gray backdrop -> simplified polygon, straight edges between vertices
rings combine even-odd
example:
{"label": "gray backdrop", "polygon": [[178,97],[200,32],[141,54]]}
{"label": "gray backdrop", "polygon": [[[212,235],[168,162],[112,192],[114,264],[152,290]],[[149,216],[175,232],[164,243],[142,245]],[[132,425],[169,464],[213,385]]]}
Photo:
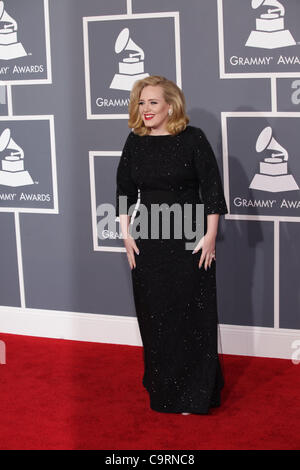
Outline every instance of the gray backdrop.
{"label": "gray backdrop", "polygon": [[[126,14],[128,3],[124,0],[49,0],[50,43],[47,51],[45,36],[39,40],[41,24],[47,29],[41,0],[25,2],[11,0],[4,3],[6,10],[18,23],[18,39],[31,54],[26,57],[0,61],[0,67],[10,66],[10,71],[1,75],[2,84],[11,88],[12,110],[1,100],[0,132],[10,127],[12,139],[23,148],[25,166],[41,184],[23,187],[27,194],[39,193],[51,195],[50,201],[39,203],[40,212],[31,212],[32,203],[17,205],[0,198],[0,293],[2,306],[20,306],[20,296],[13,208],[19,207],[25,297],[28,308],[127,316],[135,316],[131,285],[130,270],[121,240],[112,236],[107,241],[99,240],[94,244],[96,216],[92,209],[93,203],[115,203],[115,176],[120,154],[111,155],[107,152],[120,152],[129,132],[123,100],[128,99],[129,91],[109,89],[109,85],[122,59],[114,52],[114,42],[123,28],[128,27],[132,40],[145,52],[144,71],[150,74],[163,74],[180,83],[185,94],[191,123],[204,129],[214,149],[224,184],[230,213],[228,218],[221,217],[217,245],[218,260],[217,265],[218,299],[220,322],[226,324],[300,329],[299,264],[297,256],[299,245],[299,190],[276,192],[249,189],[249,185],[263,158],[270,155],[268,148],[263,155],[255,151],[257,138],[264,127],[271,127],[274,139],[288,152],[288,172],[300,186],[299,116],[290,114],[300,111],[300,27],[300,6],[298,0],[281,1],[285,8],[283,34],[276,49],[271,50],[260,47],[246,47],[245,42],[261,14],[273,15],[263,6],[253,10],[250,0],[187,0],[132,0],[132,14],[154,14],[143,17],[119,17]],[[237,197],[250,201],[276,199],[277,205],[270,208],[236,207],[233,200]],[[51,148],[51,131],[48,120],[33,120],[30,116],[45,116],[54,115],[55,148]],[[43,69],[28,69],[17,76],[12,74],[13,65],[43,65]],[[274,324],[274,291],[279,288],[279,325]],[[274,220],[280,220],[278,253],[274,253]],[[280,257],[279,286],[274,285],[274,256]],[[52,83],[33,82],[51,76],[46,65],[46,53],[51,59]],[[0,194],[18,193],[23,189],[0,185]],[[293,38],[296,45],[283,46],[287,30]],[[272,57],[272,65],[257,62],[257,58]],[[293,203],[292,207],[279,207],[282,199]],[[86,23],[85,38],[83,18],[100,17]],[[239,66],[231,65],[232,57],[240,57]],[[105,106],[96,104],[96,97],[107,100]],[[180,52],[174,37],[179,31]],[[56,184],[58,206],[53,202]],[[56,161],[56,170],[48,166]],[[162,17],[156,17],[157,13],[167,13]],[[220,67],[220,61],[225,65],[222,73]],[[17,116],[29,116],[27,121]],[[91,112],[88,116],[88,100]]]}

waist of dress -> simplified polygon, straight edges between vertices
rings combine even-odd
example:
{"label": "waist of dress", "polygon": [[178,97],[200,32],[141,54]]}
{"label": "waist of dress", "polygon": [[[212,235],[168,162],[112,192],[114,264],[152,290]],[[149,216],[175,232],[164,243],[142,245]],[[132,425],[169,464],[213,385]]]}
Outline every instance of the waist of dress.
{"label": "waist of dress", "polygon": [[161,189],[140,189],[140,203],[162,203],[164,202],[169,204],[178,202],[179,204],[185,203],[189,203],[196,202],[200,203],[199,188],[186,188],[182,189],[169,189],[165,190]]}

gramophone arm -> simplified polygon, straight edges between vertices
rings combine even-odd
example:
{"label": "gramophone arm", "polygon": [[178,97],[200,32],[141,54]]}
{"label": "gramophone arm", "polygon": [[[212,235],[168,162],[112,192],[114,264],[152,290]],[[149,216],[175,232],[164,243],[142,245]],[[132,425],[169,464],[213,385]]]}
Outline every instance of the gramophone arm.
{"label": "gramophone arm", "polygon": [[272,158],[281,157],[283,157],[283,160],[286,161],[288,160],[288,152],[286,151],[281,152],[273,153],[271,154]]}
{"label": "gramophone arm", "polygon": [[279,11],[280,12],[280,16],[284,16],[285,14],[285,8],[279,1],[275,0],[264,0],[266,1],[262,4],[267,6],[274,7],[268,9],[268,13],[271,13]]}
{"label": "gramophone arm", "polygon": [[130,58],[131,57],[140,56],[140,60],[144,60],[144,54],[143,52],[139,52],[137,53],[129,53]]}

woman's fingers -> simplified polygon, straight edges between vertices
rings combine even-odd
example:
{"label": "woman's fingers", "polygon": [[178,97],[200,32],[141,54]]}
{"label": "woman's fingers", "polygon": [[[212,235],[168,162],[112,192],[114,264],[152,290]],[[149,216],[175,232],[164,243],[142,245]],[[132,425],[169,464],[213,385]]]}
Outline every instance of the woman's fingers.
{"label": "woman's fingers", "polygon": [[136,265],[134,255],[133,257],[133,261],[131,266],[131,270],[132,269],[136,268]]}
{"label": "woman's fingers", "polygon": [[207,258],[205,257],[204,256],[202,260],[201,258],[202,258],[201,256],[199,264],[199,270],[202,266],[202,265],[204,261],[204,266],[203,266],[206,271],[207,269]]}
{"label": "woman's fingers", "polygon": [[208,253],[204,254],[202,252],[201,258],[200,256],[199,267],[200,269],[204,261],[204,269],[207,270],[208,266],[210,269],[212,261],[214,258],[215,260],[215,255],[211,256],[212,255]]}
{"label": "woman's fingers", "polygon": [[199,263],[199,267],[200,269],[205,259],[205,254],[202,252]]}
{"label": "woman's fingers", "polygon": [[135,259],[134,255],[133,250],[128,253],[127,254],[128,261],[131,269],[135,268],[136,266]]}
{"label": "woman's fingers", "polygon": [[128,237],[126,240],[125,245],[127,254],[128,262],[130,266],[131,270],[132,269],[136,267],[135,256],[135,252],[138,256],[140,253],[135,241],[132,237]]}
{"label": "woman's fingers", "polygon": [[127,255],[128,255],[128,259],[131,269],[132,269],[136,267],[135,254],[136,252],[138,256],[139,255],[139,251],[137,247],[133,246],[132,248],[128,248]]}
{"label": "woman's fingers", "polygon": [[133,264],[134,268],[136,267],[135,256],[135,252],[138,256],[139,254],[140,253],[138,248],[135,242],[133,244],[133,248],[131,252],[132,260],[133,260]]}
{"label": "woman's fingers", "polygon": [[210,254],[206,256],[205,264],[205,268],[207,271],[208,266],[210,269],[212,260],[211,254]]}
{"label": "woman's fingers", "polygon": [[197,252],[202,246],[202,251],[199,262],[199,270],[202,266],[204,262],[204,269],[206,270],[211,267],[212,260],[215,259],[215,242],[213,237],[209,236],[206,234],[207,236],[202,237],[200,241],[193,252]]}
{"label": "woman's fingers", "polygon": [[208,256],[209,257],[206,257],[205,264],[205,268],[207,271],[208,266],[210,269],[211,265],[211,260],[212,260],[210,256]]}

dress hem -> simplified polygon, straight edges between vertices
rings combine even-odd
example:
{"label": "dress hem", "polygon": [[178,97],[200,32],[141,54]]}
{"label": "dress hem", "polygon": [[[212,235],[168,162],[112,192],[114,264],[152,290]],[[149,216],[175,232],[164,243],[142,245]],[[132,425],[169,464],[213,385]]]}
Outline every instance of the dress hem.
{"label": "dress hem", "polygon": [[[209,406],[199,410],[199,407],[196,411],[193,407],[193,409],[188,409],[186,406],[181,409],[169,407],[168,408],[151,403],[151,398],[150,401],[150,407],[153,411],[165,413],[172,413],[179,414],[184,413],[197,414],[206,415],[210,414],[212,408],[219,408],[221,405],[221,398],[219,398],[219,399],[211,401]],[[216,395],[220,397],[221,393],[221,391],[223,387],[221,387],[218,391],[217,389]],[[143,382],[144,389],[149,393],[149,391]]]}
{"label": "dress hem", "polygon": [[214,404],[210,405],[208,409],[206,408],[201,410],[197,409],[198,410],[185,408],[178,410],[177,408],[171,409],[173,408],[163,408],[158,406],[152,405],[150,405],[150,407],[153,411],[165,413],[172,413],[176,414],[187,413],[193,414],[208,415],[210,414],[212,408],[216,408],[220,407],[220,403],[216,404]]}

